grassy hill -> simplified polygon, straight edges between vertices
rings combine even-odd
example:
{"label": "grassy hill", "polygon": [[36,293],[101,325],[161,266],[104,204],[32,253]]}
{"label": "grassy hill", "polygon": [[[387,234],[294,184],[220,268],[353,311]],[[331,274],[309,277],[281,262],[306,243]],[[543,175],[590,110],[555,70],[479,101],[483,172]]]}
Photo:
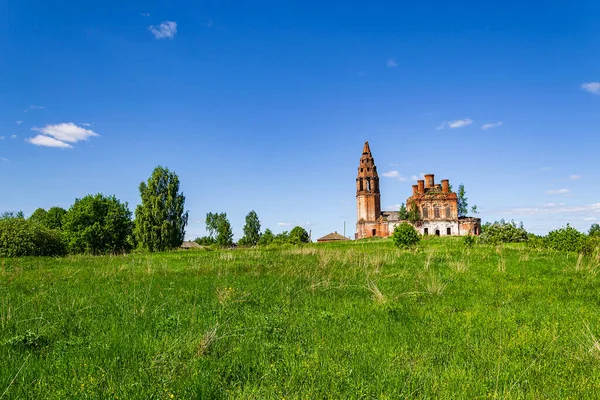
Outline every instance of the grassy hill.
{"label": "grassy hill", "polygon": [[595,398],[600,384],[600,257],[529,249],[521,245],[465,247],[459,238],[429,238],[415,251],[397,251],[389,240],[365,241],[263,249],[176,252],[150,255],[132,254],[127,256],[0,259],[0,398],[227,398],[390,398],[408,397],[463,398],[470,397]]}

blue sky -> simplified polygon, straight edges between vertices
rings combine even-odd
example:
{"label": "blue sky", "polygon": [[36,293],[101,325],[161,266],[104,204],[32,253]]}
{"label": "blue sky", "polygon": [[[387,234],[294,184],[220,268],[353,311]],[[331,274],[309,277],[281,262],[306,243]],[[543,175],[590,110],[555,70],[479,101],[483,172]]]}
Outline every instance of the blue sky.
{"label": "blue sky", "polygon": [[0,1],[0,210],[22,210],[28,215],[38,207],[70,206],[77,197],[99,192],[116,195],[134,210],[139,201],[138,186],[160,164],[179,174],[190,215],[187,237],[205,235],[204,220],[206,212],[227,212],[238,239],[248,210],[256,210],[264,228],[279,232],[301,224],[318,237],[335,230],[353,235],[355,220],[355,176],[364,141],[368,140],[381,176],[382,208],[393,209],[411,194],[412,179],[426,172],[465,185],[470,204],[477,204],[484,222],[503,218],[523,221],[527,229],[540,234],[569,223],[582,231],[600,220],[600,135],[600,2],[560,2],[446,2],[225,2],[57,1]]}

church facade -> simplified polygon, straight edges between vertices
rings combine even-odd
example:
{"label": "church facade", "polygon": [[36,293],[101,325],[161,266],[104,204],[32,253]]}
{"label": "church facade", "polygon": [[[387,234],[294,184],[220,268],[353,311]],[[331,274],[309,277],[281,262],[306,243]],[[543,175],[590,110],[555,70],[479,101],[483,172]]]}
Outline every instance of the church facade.
{"label": "church facade", "polygon": [[413,222],[401,219],[398,211],[382,211],[380,199],[379,178],[374,160],[368,142],[365,142],[358,169],[356,181],[357,221],[355,238],[359,239],[371,237],[386,237],[391,236],[396,226],[404,222],[410,223],[422,234],[443,236],[450,235],[479,235],[481,231],[481,219],[477,218],[458,216],[458,199],[457,194],[451,191],[449,180],[445,179],[439,184],[435,183],[434,174],[427,174],[412,187],[412,194],[406,201],[406,208],[418,214],[418,218],[412,218]]}

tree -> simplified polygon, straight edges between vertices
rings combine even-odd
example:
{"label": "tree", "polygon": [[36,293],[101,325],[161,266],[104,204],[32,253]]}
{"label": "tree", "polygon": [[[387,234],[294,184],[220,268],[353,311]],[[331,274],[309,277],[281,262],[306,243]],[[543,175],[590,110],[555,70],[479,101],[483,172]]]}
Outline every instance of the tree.
{"label": "tree", "polygon": [[591,225],[591,226],[588,233],[589,236],[600,236],[600,225],[597,223],[595,223]]}
{"label": "tree", "polygon": [[73,253],[104,254],[113,253],[120,253],[131,249],[129,240],[132,232],[131,212],[128,208],[127,203],[122,203],[114,196],[105,196],[101,194],[89,195],[75,201],[64,217],[64,231],[67,239],[69,251]]}
{"label": "tree", "polygon": [[258,242],[258,245],[268,245],[272,243],[274,239],[274,236],[271,230],[270,229],[266,229],[264,233],[261,236]]}
{"label": "tree", "polygon": [[466,196],[464,185],[461,183],[459,186],[457,194],[458,200],[458,213],[459,217],[463,217],[467,215],[468,211],[468,199]]}
{"label": "tree", "polygon": [[139,188],[141,199],[141,204],[137,206],[135,213],[135,235],[140,247],[152,252],[162,251],[179,247],[184,240],[185,230],[188,220],[188,213],[185,209],[185,197],[179,190],[180,182],[178,176],[167,168],[158,165],[147,182],[141,182]]}
{"label": "tree", "polygon": [[245,225],[243,229],[244,235],[240,240],[239,243],[241,245],[253,246],[257,244],[260,238],[260,222],[256,212],[253,210],[248,213],[245,219]]}
{"label": "tree", "polygon": [[52,207],[47,211],[45,219],[45,223],[47,228],[61,230],[63,229],[63,221],[65,216],[67,212],[66,210],[60,207]]}
{"label": "tree", "polygon": [[408,220],[409,218],[409,214],[407,209],[405,205],[405,203],[402,203],[399,210],[399,219],[402,220]]}
{"label": "tree", "polygon": [[63,236],[60,231],[49,229],[42,225],[23,218],[8,218],[6,219],[0,219],[0,257],[44,256],[60,256],[66,254],[66,244]]}
{"label": "tree", "polygon": [[474,214],[478,214],[477,205],[473,205],[471,208],[471,213]]}
{"label": "tree", "polygon": [[233,235],[231,226],[226,213],[212,213],[208,212],[206,216],[206,229],[208,230],[210,237],[214,239],[216,244],[220,246],[231,246],[233,243]]}
{"label": "tree", "polygon": [[23,211],[16,211],[18,212],[10,211],[5,211],[7,212],[3,212],[0,216],[0,220],[13,219],[24,219],[24,215]]}
{"label": "tree", "polygon": [[29,221],[40,224],[44,226],[46,226],[46,220],[47,212],[46,210],[42,208],[37,208],[32,214],[29,218]]}
{"label": "tree", "polygon": [[417,205],[413,202],[410,206],[410,210],[408,213],[408,220],[412,222],[413,223],[415,223],[421,220],[421,216]]}
{"label": "tree", "polygon": [[309,235],[307,231],[303,228],[299,226],[296,226],[290,231],[288,241],[293,244],[308,243],[309,241]]}

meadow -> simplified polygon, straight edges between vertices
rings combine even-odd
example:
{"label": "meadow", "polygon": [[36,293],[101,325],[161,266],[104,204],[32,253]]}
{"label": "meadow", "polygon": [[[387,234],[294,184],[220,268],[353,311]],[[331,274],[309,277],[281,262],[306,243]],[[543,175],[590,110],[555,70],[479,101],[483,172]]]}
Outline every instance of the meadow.
{"label": "meadow", "polygon": [[397,250],[390,240],[378,240],[251,249],[199,250],[117,256],[72,256],[61,258],[0,258],[0,398],[51,399],[63,398],[156,399],[203,398],[263,398],[284,399],[307,398],[597,398],[600,385],[600,256],[532,249],[523,244],[466,247],[460,238],[428,238],[415,250]]}

